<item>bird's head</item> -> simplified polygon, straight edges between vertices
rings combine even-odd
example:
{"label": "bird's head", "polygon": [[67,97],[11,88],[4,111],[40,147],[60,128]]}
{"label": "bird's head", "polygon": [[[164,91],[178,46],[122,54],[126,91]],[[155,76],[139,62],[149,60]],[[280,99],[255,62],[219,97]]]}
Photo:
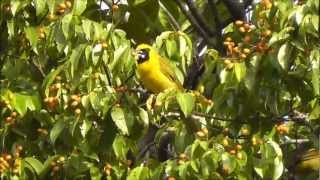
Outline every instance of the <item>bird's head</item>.
{"label": "bird's head", "polygon": [[139,64],[140,64],[144,62],[149,60],[154,50],[153,50],[152,46],[151,46],[147,44],[141,44],[139,45],[138,45],[135,52],[136,54],[136,59],[138,63]]}

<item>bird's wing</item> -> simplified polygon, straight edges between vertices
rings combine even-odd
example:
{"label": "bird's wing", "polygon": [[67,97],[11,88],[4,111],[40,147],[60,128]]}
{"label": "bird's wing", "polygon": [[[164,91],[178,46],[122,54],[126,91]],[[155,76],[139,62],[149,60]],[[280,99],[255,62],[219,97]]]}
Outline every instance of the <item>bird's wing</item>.
{"label": "bird's wing", "polygon": [[166,58],[160,57],[159,56],[160,68],[161,72],[172,81],[176,83],[179,88],[182,88],[182,86],[176,75],[170,62]]}

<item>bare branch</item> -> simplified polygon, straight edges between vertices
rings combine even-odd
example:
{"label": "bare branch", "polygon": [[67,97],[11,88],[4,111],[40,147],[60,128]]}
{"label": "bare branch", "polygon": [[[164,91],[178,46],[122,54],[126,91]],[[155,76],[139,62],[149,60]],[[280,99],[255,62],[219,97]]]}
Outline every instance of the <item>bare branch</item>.
{"label": "bare branch", "polygon": [[200,35],[208,42],[210,42],[210,37],[205,31],[198,23],[197,21],[193,16],[188,10],[185,5],[181,0],[175,0],[175,1],[183,13],[188,19],[193,26]]}
{"label": "bare branch", "polygon": [[177,31],[181,29],[179,24],[175,19],[168,9],[165,7],[161,1],[159,1],[159,4],[160,6],[164,11],[168,17],[171,25],[175,31]]}
{"label": "bare branch", "polygon": [[194,17],[197,21],[199,25],[203,28],[204,32],[205,30],[208,35],[212,37],[215,36],[216,33],[211,29],[197,9],[193,1],[191,0],[187,0],[187,4],[190,10]]}

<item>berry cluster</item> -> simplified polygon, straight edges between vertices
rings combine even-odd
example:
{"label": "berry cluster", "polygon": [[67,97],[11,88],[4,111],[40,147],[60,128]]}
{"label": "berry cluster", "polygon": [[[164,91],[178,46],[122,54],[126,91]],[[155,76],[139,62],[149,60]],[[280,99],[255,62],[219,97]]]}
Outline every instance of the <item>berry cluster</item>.
{"label": "berry cluster", "polygon": [[1,176],[6,173],[8,173],[19,174],[20,172],[21,163],[21,159],[20,156],[23,149],[24,148],[20,145],[16,145],[15,150],[15,151],[14,155],[6,153],[1,154],[0,159],[0,176]]}

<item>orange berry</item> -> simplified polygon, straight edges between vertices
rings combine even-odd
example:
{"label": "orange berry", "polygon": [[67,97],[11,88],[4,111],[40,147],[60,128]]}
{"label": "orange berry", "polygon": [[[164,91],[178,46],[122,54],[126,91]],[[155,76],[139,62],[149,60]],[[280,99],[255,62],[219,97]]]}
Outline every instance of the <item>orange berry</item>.
{"label": "orange berry", "polygon": [[208,135],[208,129],[205,127],[201,129],[204,134],[207,135]]}
{"label": "orange berry", "polygon": [[45,33],[40,33],[39,35],[39,39],[45,39],[46,37]]}
{"label": "orange berry", "polygon": [[245,136],[249,135],[249,130],[246,128],[242,128],[241,130],[241,134]]}
{"label": "orange berry", "polygon": [[240,161],[243,157],[242,153],[238,152],[236,155],[236,156]]}
{"label": "orange berry", "polygon": [[247,31],[251,29],[251,28],[250,24],[246,23],[242,26],[247,30],[245,31]]}
{"label": "orange berry", "polygon": [[72,6],[72,2],[67,0],[66,2],[65,0],[65,3],[67,7],[67,8],[71,8]]}
{"label": "orange berry", "polygon": [[229,132],[229,128],[224,128],[223,131],[224,134],[228,134]]}
{"label": "orange berry", "polygon": [[[130,166],[133,164],[133,161],[129,159],[126,161],[127,166],[131,167]],[[111,169],[111,168],[110,167],[110,169]]]}
{"label": "orange berry", "polygon": [[235,155],[236,154],[236,150],[233,149],[229,151],[230,154]]}
{"label": "orange berry", "polygon": [[243,33],[247,32],[246,31],[246,30],[242,25],[240,28],[239,26],[239,31]]}
{"label": "orange berry", "polygon": [[268,29],[264,31],[264,33],[263,31],[261,35],[265,37],[270,36],[272,33],[272,31]]}
{"label": "orange berry", "polygon": [[237,46],[233,48],[233,50],[235,53],[239,53],[240,51],[239,46]]}
{"label": "orange berry", "polygon": [[168,175],[167,180],[174,180],[177,179],[173,176],[169,176]]}
{"label": "orange berry", "polygon": [[67,5],[63,2],[59,4],[58,3],[58,7],[61,11],[62,8],[63,10],[67,8]]}
{"label": "orange berry", "polygon": [[8,154],[7,153],[4,157],[5,160],[8,161],[12,159],[12,155]]}
{"label": "orange berry", "polygon": [[106,49],[108,46],[109,45],[105,42],[104,42],[100,45],[102,45],[102,48]]}
{"label": "orange berry", "polygon": [[56,16],[53,14],[49,14],[47,17],[49,21],[53,21],[56,20]]}
{"label": "orange berry", "polygon": [[179,156],[179,159],[182,160],[186,160],[187,159],[187,155],[185,153],[181,153]]}
{"label": "orange berry", "polygon": [[239,144],[237,144],[236,147],[237,150],[241,150],[242,148],[243,147]]}
{"label": "orange berry", "polygon": [[76,110],[74,111],[76,115],[80,115],[81,111],[81,109],[77,108],[78,109],[74,109]]}
{"label": "orange berry", "polygon": [[65,157],[64,156],[60,156],[58,160],[61,162],[64,162],[65,161]]}
{"label": "orange berry", "polygon": [[246,43],[250,43],[251,41],[251,36],[248,35],[244,36],[245,37],[241,40]]}
{"label": "orange berry", "polygon": [[16,118],[17,116],[17,112],[13,111],[10,116],[13,118]]}
{"label": "orange berry", "polygon": [[79,103],[78,101],[74,101],[71,103],[71,107],[75,108],[76,107],[80,104]]}
{"label": "orange berry", "polygon": [[222,142],[223,146],[229,146],[229,142],[227,138],[224,138]]}
{"label": "orange berry", "polygon": [[254,146],[257,145],[257,141],[256,137],[252,137],[252,140],[251,138],[252,143]]}
{"label": "orange berry", "polygon": [[195,134],[200,138],[202,138],[206,136],[204,132],[200,131],[199,131]]}
{"label": "orange berry", "polygon": [[266,9],[271,9],[272,7],[272,3],[270,2],[265,5]]}
{"label": "orange berry", "polygon": [[21,145],[17,145],[16,148],[18,151],[22,151],[23,150],[23,146]]}
{"label": "orange berry", "polygon": [[7,116],[9,117],[6,117],[5,121],[8,123],[12,122],[13,118],[11,116]]}
{"label": "orange berry", "polygon": [[113,4],[112,7],[112,11],[115,12],[119,9],[119,6],[117,4]]}
{"label": "orange berry", "polygon": [[62,77],[58,75],[58,76],[55,77],[56,82],[57,81],[61,81],[62,79]]}
{"label": "orange berry", "polygon": [[226,46],[228,46],[230,43],[231,42],[225,41],[222,43]]}
{"label": "orange berry", "polygon": [[105,169],[105,172],[107,176],[110,176],[111,174],[111,169]]}
{"label": "orange berry", "polygon": [[250,54],[251,52],[251,50],[247,48],[244,48],[243,51],[245,54]]}
{"label": "orange berry", "polygon": [[235,20],[235,24],[238,26],[240,26],[244,24],[244,22],[240,20],[237,20],[236,22]]}
{"label": "orange berry", "polygon": [[232,40],[232,38],[230,37],[228,37],[224,40],[227,42],[231,42]]}
{"label": "orange berry", "polygon": [[65,10],[66,9],[58,9],[57,12],[59,14],[64,14]]}

